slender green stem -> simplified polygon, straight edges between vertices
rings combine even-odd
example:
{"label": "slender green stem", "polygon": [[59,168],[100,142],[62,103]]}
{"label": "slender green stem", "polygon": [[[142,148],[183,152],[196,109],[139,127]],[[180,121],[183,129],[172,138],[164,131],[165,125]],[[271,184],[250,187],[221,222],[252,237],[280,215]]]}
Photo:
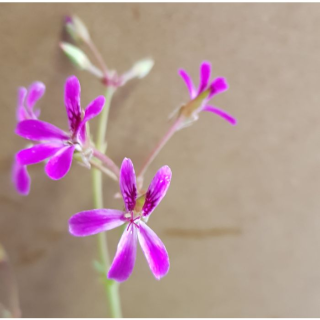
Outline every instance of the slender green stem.
{"label": "slender green stem", "polygon": [[[122,317],[121,310],[119,291],[118,283],[112,280],[108,280],[106,277],[106,273],[110,267],[110,260],[108,252],[107,241],[106,233],[103,232],[98,234],[98,246],[100,261],[105,271],[102,276],[106,294],[109,304],[110,316],[116,318]],[[114,92],[114,88],[107,88],[106,95],[106,103],[101,115],[100,116],[100,121],[99,125],[96,145],[97,149],[101,152],[105,152],[105,147],[104,143],[107,125],[108,114],[110,106],[111,99]],[[93,185],[93,192],[94,208],[103,208],[103,199],[102,176],[102,172],[95,168],[94,167],[92,171]]]}

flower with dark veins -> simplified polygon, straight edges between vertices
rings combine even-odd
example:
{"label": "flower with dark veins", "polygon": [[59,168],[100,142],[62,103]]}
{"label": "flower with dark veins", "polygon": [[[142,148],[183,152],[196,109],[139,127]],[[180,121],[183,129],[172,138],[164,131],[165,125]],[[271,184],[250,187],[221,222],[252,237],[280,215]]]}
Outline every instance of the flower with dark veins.
{"label": "flower with dark veins", "polygon": [[181,69],[179,70],[179,74],[184,81],[189,91],[190,97],[191,98],[190,102],[183,106],[179,110],[179,115],[184,118],[181,128],[189,125],[198,119],[199,112],[203,111],[207,111],[218,115],[233,125],[235,125],[237,120],[226,112],[214,106],[208,104],[209,100],[214,96],[227,90],[228,89],[228,85],[225,78],[219,77],[210,82],[211,66],[210,62],[202,62],[200,69],[200,83],[198,89],[194,86],[191,78],[185,70]]}
{"label": "flower with dark veins", "polygon": [[24,149],[17,153],[16,158],[19,165],[24,166],[34,164],[49,159],[45,167],[45,171],[50,178],[56,180],[63,178],[70,169],[74,152],[78,151],[84,160],[91,155],[86,130],[86,122],[98,115],[102,111],[105,101],[104,96],[99,96],[90,103],[84,111],[81,110],[80,101],[80,84],[78,80],[74,75],[67,79],[65,87],[65,103],[69,124],[69,132],[66,132],[52,124],[33,118],[24,120],[19,122],[16,128],[16,134],[26,139],[39,142],[30,148]]}
{"label": "flower with dark veins", "polygon": [[126,227],[119,242],[113,262],[108,273],[108,278],[121,282],[127,280],[131,274],[133,270],[136,258],[137,241],[139,241],[142,250],[146,258],[150,268],[156,279],[160,279],[167,274],[169,267],[169,258],[165,246],[152,229],[148,227],[146,223],[154,210],[159,204],[165,195],[169,187],[172,175],[171,170],[168,166],[164,166],[158,170],[144,195],[137,197],[136,177],[133,165],[131,159],[125,158],[122,163],[119,181],[125,209],[123,211],[111,209],[95,209],[78,213],[71,217],[69,221],[69,230],[72,235],[80,237],[87,236],[113,229],[126,223]]}

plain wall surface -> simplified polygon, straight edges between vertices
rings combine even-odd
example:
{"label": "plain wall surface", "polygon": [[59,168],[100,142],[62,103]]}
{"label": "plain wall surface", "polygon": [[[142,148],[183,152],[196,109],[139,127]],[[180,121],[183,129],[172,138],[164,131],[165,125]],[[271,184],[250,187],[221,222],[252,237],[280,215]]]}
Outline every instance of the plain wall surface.
{"label": "plain wall surface", "polygon": [[[132,82],[115,94],[108,125],[108,154],[119,165],[125,156],[131,158],[138,169],[147,155],[169,126],[168,115],[177,107],[188,100],[188,92],[176,71],[184,67],[198,82],[198,69],[203,60],[211,61],[214,75],[227,77],[230,87],[229,91],[214,98],[212,103],[238,118],[238,125],[234,127],[213,114],[203,113],[194,125],[178,132],[166,146],[151,166],[146,176],[146,186],[160,166],[168,164],[174,173],[168,194],[149,220],[149,225],[164,242],[170,255],[171,267],[169,274],[160,281],[154,279],[140,250],[132,276],[120,288],[124,317],[320,317],[320,197],[320,39],[319,34],[320,4],[124,4],[0,4],[0,131],[0,240],[10,256],[18,281],[22,312],[24,317],[104,317],[107,311],[104,293],[91,263],[96,257],[96,237],[74,238],[68,234],[68,220],[73,213],[92,208],[91,173],[75,163],[68,175],[60,181],[51,181],[44,173],[43,164],[31,166],[32,185],[29,197],[18,196],[11,184],[10,172],[14,153],[25,146],[25,140],[14,135],[17,86],[27,86],[34,80],[43,81],[47,87],[46,94],[38,105],[42,111],[41,118],[67,130],[67,122],[63,100],[65,79],[73,73],[79,77],[82,88],[82,107],[104,92],[104,88],[90,74],[76,70],[57,46],[62,37],[62,22],[65,14],[75,13],[84,21],[110,68],[125,72],[136,60],[151,56],[155,61],[154,69],[145,79]],[[118,190],[117,184],[105,177],[104,184],[105,207],[122,209],[122,202],[112,197]],[[119,229],[108,233],[110,255],[114,255],[119,237]]]}

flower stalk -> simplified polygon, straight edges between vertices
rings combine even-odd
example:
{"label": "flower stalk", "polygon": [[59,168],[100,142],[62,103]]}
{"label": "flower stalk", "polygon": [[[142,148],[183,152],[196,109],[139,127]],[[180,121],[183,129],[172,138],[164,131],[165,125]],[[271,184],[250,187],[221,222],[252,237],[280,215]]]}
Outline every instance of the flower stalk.
{"label": "flower stalk", "polygon": [[[98,247],[100,262],[102,265],[105,272],[103,275],[103,282],[107,298],[109,304],[110,316],[114,318],[118,318],[122,317],[121,308],[118,285],[115,281],[106,279],[106,273],[110,267],[110,261],[107,244],[106,232],[98,233]],[[105,95],[106,101],[103,111],[100,116],[96,146],[99,155],[105,153],[105,137],[107,126],[108,114],[113,93],[114,93],[114,89],[108,87]],[[102,176],[102,172],[95,168],[94,167],[92,171],[93,189],[93,197],[94,207],[98,209],[103,208],[103,199]]]}
{"label": "flower stalk", "polygon": [[167,132],[166,133],[161,139],[149,155],[143,165],[138,175],[138,180],[139,182],[143,181],[143,177],[146,171],[150,165],[162,149],[174,134],[179,128],[184,119],[183,120],[183,116],[179,116],[174,122]]}

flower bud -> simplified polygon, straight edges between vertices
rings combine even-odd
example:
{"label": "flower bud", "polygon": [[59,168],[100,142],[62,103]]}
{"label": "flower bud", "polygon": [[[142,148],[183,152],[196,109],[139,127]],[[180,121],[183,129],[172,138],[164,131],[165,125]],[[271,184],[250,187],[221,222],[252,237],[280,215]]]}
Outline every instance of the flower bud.
{"label": "flower bud", "polygon": [[73,40],[77,42],[80,41],[86,42],[86,43],[90,41],[90,36],[88,31],[85,25],[84,24],[77,16],[73,15],[74,16],[67,16],[65,19],[66,30],[73,39]]}
{"label": "flower bud", "polygon": [[135,63],[131,71],[133,74],[135,76],[141,79],[142,78],[146,76],[150,72],[154,65],[154,61],[151,59],[146,58]]}
{"label": "flower bud", "polygon": [[75,46],[68,43],[60,43],[61,48],[68,57],[73,63],[75,66],[82,70],[90,70],[92,65],[90,61],[84,52]]}

